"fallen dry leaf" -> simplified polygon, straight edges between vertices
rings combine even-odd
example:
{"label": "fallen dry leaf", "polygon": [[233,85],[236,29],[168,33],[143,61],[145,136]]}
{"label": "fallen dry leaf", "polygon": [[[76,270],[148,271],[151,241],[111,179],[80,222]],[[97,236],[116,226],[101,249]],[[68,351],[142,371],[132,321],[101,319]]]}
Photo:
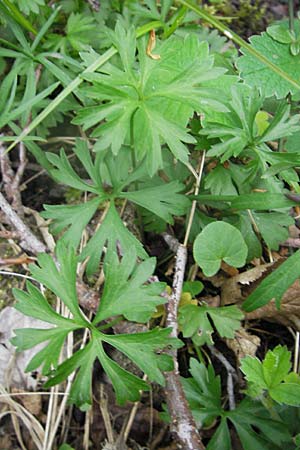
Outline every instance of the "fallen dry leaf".
{"label": "fallen dry leaf", "polygon": [[[231,278],[225,280],[221,287],[221,301],[222,305],[235,304],[241,305],[255,288],[259,285],[261,281],[280,265],[284,261],[284,257],[276,262],[258,266]],[[281,301],[281,308],[278,310],[273,299],[266,305],[256,310],[249,313],[245,313],[245,318],[249,320],[262,319],[282,324],[285,326],[291,326],[300,331],[300,283],[297,279],[291,287],[285,293]]]}
{"label": "fallen dry leaf", "polygon": [[226,343],[229,348],[234,352],[236,356],[238,361],[239,361],[243,358],[248,355],[254,357],[259,346],[261,341],[259,337],[255,335],[249,334],[243,327],[235,333],[235,337],[232,339],[226,339]]}
{"label": "fallen dry leaf", "polygon": [[42,410],[42,395],[29,392],[31,393],[22,394],[23,390],[21,391],[19,390],[21,389],[19,389],[14,388],[10,391],[14,393],[22,392],[17,396],[16,395],[16,399],[20,400],[20,401],[26,409],[28,411],[32,414],[36,416],[39,416]]}
{"label": "fallen dry leaf", "polygon": [[15,347],[10,343],[10,339],[14,336],[13,330],[19,328],[51,328],[50,324],[41,321],[24,315],[12,307],[5,307],[0,314],[0,384],[7,387],[16,387],[25,390],[35,389],[37,385],[38,381],[31,373],[25,373],[25,369],[31,359],[37,352],[39,350],[43,348],[45,344],[40,344],[31,349],[17,353]]}

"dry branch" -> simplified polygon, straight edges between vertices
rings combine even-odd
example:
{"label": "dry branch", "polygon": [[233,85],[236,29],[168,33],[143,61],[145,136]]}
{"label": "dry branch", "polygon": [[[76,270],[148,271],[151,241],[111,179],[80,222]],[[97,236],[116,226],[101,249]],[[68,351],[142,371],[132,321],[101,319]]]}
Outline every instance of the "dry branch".
{"label": "dry branch", "polygon": [[35,254],[37,253],[46,252],[46,246],[33,234],[29,228],[17,214],[6,200],[2,193],[0,191],[0,208],[3,212],[11,224],[17,231],[21,239],[20,244],[21,247]]}
{"label": "dry branch", "polygon": [[[199,434],[184,393],[180,378],[178,367],[177,354],[177,350],[171,350],[169,354],[173,357],[174,371],[166,373],[166,387],[165,389],[168,408],[171,418],[171,431],[174,435],[179,447],[186,450],[201,450],[205,449]],[[177,337],[178,332],[177,311],[182,291],[187,255],[187,250],[185,246],[179,244],[176,256],[175,272],[173,282],[172,293],[167,304],[167,318],[166,322],[167,326],[172,328],[171,337]]]}

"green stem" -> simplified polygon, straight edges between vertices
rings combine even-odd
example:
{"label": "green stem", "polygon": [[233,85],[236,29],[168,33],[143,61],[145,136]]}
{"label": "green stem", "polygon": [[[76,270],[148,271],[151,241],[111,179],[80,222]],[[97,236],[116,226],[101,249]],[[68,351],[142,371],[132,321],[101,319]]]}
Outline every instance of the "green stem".
{"label": "green stem", "polygon": [[[69,94],[76,90],[79,86],[84,80],[83,75],[94,72],[100,67],[106,63],[111,57],[117,53],[117,49],[114,47],[112,47],[100,56],[78,76],[65,88],[61,92],[54,100],[50,102],[44,110],[29,124],[12,144],[7,148],[6,153],[10,151],[13,148],[20,142],[40,124]],[[137,29],[136,34],[138,38],[153,29],[162,27],[162,23],[158,21],[154,21],[147,24]]]}
{"label": "green stem", "polygon": [[2,0],[8,11],[7,12],[10,16],[11,18],[17,22],[24,28],[28,31],[32,33],[36,36],[38,33],[37,31],[32,25],[20,12],[17,7],[8,0]]}
{"label": "green stem", "polygon": [[295,31],[294,22],[294,1],[292,0],[288,0],[289,19],[289,29],[294,36]]}
{"label": "green stem", "polygon": [[268,394],[266,395],[268,396],[260,398],[263,405],[269,412],[272,419],[277,421],[281,421],[281,419],[274,406],[274,402]]}
{"label": "green stem", "polygon": [[185,17],[187,10],[186,6],[182,6],[175,14],[172,18],[172,22],[169,28],[166,28],[163,35],[163,39],[167,39],[169,36],[173,34],[182,23]]}
{"label": "green stem", "polygon": [[194,348],[194,350],[195,350],[199,361],[203,364],[205,364],[205,362],[200,349],[197,345],[193,344]]}
{"label": "green stem", "polygon": [[217,29],[223,33],[226,37],[230,39],[241,47],[245,49],[252,55],[278,75],[287,81],[299,90],[300,90],[300,83],[294,79],[290,77],[288,73],[279,68],[258,51],[239,36],[217,19],[207,12],[194,4],[189,0],[178,0],[180,4],[186,5],[189,9],[193,11],[200,17]]}

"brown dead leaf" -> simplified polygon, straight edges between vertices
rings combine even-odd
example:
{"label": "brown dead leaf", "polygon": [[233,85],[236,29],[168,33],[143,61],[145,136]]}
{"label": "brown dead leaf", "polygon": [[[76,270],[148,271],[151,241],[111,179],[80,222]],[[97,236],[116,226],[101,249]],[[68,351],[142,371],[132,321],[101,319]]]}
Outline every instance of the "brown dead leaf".
{"label": "brown dead leaf", "polygon": [[266,305],[256,310],[246,314],[246,319],[250,320],[257,319],[263,319],[271,321],[280,323],[285,326],[291,326],[300,332],[300,283],[297,279],[294,284],[286,291],[281,301],[280,311],[277,308],[274,300],[272,300]]}
{"label": "brown dead leaf", "polygon": [[250,285],[255,281],[261,279],[262,275],[266,270],[274,264],[270,263],[258,266],[257,266],[247,271],[225,280],[222,285],[221,292],[221,299],[222,305],[237,303],[243,299],[242,285]]}
{"label": "brown dead leaf", "polygon": [[21,393],[25,391],[16,388],[12,388],[10,392],[16,393],[20,392],[20,394],[16,397],[30,413],[36,416],[39,416],[42,410],[42,397],[40,394],[36,394],[32,392],[29,392],[25,394]]}
{"label": "brown dead leaf", "polygon": [[[272,263],[261,265],[240,274],[236,276],[225,280],[221,287],[221,299],[222,305],[235,304],[241,304],[249,296],[251,292],[255,290],[264,278],[268,276],[273,271],[286,259],[282,258]],[[279,311],[277,308],[273,299],[266,305],[252,312],[245,314],[245,318],[249,320],[254,320],[263,319],[282,324],[285,326],[291,326],[300,331],[300,283],[298,279],[285,293],[281,301],[281,305]]]}
{"label": "brown dead leaf", "polygon": [[254,357],[258,348],[260,344],[260,338],[247,332],[243,327],[235,333],[235,337],[232,339],[226,339],[226,343],[229,348],[234,352],[236,356],[238,361],[239,361],[243,358],[248,355]]}

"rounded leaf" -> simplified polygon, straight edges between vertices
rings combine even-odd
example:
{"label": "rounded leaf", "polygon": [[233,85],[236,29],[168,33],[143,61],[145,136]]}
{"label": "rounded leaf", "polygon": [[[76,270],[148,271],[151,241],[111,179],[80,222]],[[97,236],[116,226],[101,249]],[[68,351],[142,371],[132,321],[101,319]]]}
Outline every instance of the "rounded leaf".
{"label": "rounded leaf", "polygon": [[242,267],[246,261],[248,251],[247,246],[240,231],[233,226],[225,222],[219,221],[208,224],[197,237],[194,243],[193,251],[195,260],[201,268],[206,276],[212,276],[216,274],[220,268],[222,260],[233,267]]}

